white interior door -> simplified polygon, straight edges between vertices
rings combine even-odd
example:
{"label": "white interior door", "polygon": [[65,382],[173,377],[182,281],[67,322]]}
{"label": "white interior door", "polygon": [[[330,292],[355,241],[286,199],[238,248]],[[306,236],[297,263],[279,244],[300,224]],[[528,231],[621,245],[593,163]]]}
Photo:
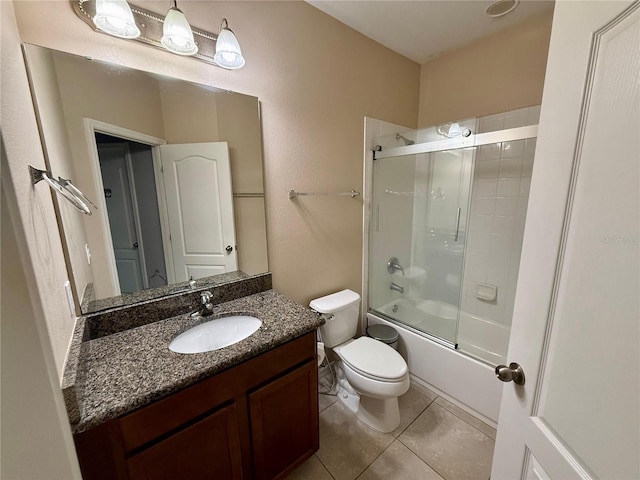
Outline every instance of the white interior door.
{"label": "white interior door", "polygon": [[160,145],[160,153],[163,172],[168,222],[170,231],[172,256],[177,282],[186,281],[191,277],[195,279],[237,270],[237,264],[231,179],[228,146],[226,142]]}
{"label": "white interior door", "polygon": [[521,365],[526,375],[525,385],[505,384],[503,393],[491,480],[523,478],[573,479],[577,478],[640,479],[640,140],[640,6],[639,2],[556,2],[538,138],[508,359]]}
{"label": "white interior door", "polygon": [[109,223],[120,290],[121,293],[135,292],[145,288],[145,274],[141,259],[139,244],[140,240],[136,226],[136,216],[127,161],[129,154],[127,143],[121,144],[106,144],[98,145],[101,172],[105,192]]}

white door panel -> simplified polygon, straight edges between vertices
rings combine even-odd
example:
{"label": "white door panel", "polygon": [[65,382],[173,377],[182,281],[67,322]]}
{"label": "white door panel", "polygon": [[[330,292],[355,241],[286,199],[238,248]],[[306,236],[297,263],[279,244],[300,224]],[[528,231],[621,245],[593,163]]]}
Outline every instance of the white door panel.
{"label": "white door panel", "polygon": [[[235,236],[231,180],[228,147],[226,141],[215,143],[160,145],[169,228],[171,233],[171,248],[177,282],[237,270],[237,257],[235,249]],[[227,247],[231,247],[232,251],[227,251]]]}
{"label": "white door panel", "polygon": [[121,292],[137,292],[143,288],[143,284],[141,276],[141,272],[139,266],[139,259],[136,255],[135,258],[126,258],[130,251],[121,251],[114,249],[114,253],[116,257],[116,264]]}
{"label": "white door panel", "polygon": [[538,478],[565,479],[577,478],[640,479],[640,169],[640,10],[638,2],[556,2],[552,35],[531,190],[508,359],[520,363],[526,374],[525,386],[507,384],[504,389],[491,479]]}
{"label": "white door panel", "polygon": [[185,274],[188,279],[192,277],[195,279],[226,273],[226,269],[222,266],[210,265],[187,265]]}

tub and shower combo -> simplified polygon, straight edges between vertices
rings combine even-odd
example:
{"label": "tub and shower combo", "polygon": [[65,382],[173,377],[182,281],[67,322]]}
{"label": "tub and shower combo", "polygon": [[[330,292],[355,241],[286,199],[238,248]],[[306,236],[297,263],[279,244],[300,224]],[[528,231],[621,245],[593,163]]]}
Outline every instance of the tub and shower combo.
{"label": "tub and shower combo", "polygon": [[397,329],[401,338],[399,350],[406,358],[413,382],[430,388],[469,412],[493,425],[497,422],[502,385],[494,376],[494,367],[506,361],[538,123],[539,106],[414,130],[367,117],[365,124],[365,215],[363,297],[367,324],[389,324]]}

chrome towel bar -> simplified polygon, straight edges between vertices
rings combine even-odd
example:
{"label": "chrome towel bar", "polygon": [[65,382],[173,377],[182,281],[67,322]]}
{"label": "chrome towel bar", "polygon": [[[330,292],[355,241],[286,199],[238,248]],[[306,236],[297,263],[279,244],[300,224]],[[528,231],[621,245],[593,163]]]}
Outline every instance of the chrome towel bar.
{"label": "chrome towel bar", "polygon": [[355,197],[360,195],[360,192],[353,190],[349,192],[334,192],[336,193],[330,192],[298,192],[294,190],[289,190],[288,195],[290,199],[300,196],[351,196],[351,198],[355,198]]}
{"label": "chrome towel bar", "polygon": [[249,193],[233,193],[233,197],[236,198],[262,198],[264,197],[264,193],[254,192],[256,193],[251,192]]}
{"label": "chrome towel bar", "polygon": [[385,189],[384,192],[388,194],[404,196],[427,196],[428,194],[429,193],[419,192],[413,192],[409,191],[405,192],[401,191],[397,191],[389,190]]}

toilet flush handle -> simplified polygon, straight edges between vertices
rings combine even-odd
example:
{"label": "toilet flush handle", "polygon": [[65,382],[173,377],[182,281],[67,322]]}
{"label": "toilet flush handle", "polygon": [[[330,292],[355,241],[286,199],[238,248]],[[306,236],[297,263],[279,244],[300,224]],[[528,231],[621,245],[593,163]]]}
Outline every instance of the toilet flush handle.
{"label": "toilet flush handle", "polygon": [[504,382],[508,382],[512,381],[516,384],[521,385],[525,385],[525,376],[524,372],[522,368],[518,363],[511,362],[508,367],[504,365],[500,365],[495,368],[495,372],[498,379]]}

